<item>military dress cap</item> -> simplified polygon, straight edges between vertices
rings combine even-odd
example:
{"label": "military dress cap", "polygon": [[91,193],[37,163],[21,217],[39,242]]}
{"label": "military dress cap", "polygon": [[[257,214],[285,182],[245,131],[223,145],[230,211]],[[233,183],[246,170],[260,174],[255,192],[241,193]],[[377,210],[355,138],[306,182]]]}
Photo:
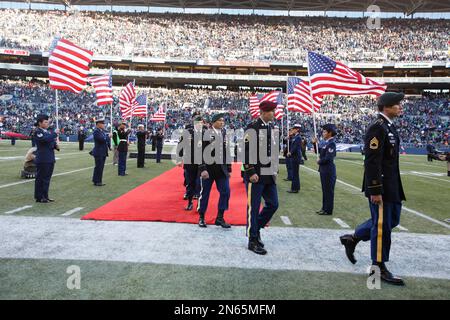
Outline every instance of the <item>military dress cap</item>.
{"label": "military dress cap", "polygon": [[301,129],[301,125],[299,124],[295,124],[293,128],[296,129]]}
{"label": "military dress cap", "polygon": [[330,123],[324,125],[323,124],[322,129],[327,131],[333,134],[334,135],[338,134],[337,133],[337,129],[335,125]]}
{"label": "military dress cap", "polygon": [[378,99],[377,104],[379,106],[385,106],[390,107],[388,106],[393,106],[400,103],[404,98],[404,93],[390,92],[385,92],[385,93],[381,95]]}
{"label": "military dress cap", "polygon": [[259,108],[262,112],[263,111],[267,112],[275,110],[277,105],[275,102],[268,101],[264,101],[260,103]]}
{"label": "military dress cap", "polygon": [[103,118],[99,118],[95,120],[95,121],[96,124],[100,123],[104,123],[105,121],[105,119]]}
{"label": "military dress cap", "polygon": [[38,126],[40,121],[41,122],[44,120],[48,120],[49,118],[49,116],[45,114],[40,114],[36,117],[36,121],[34,125],[37,126]]}
{"label": "military dress cap", "polygon": [[225,114],[223,113],[220,113],[212,115],[211,120],[210,122],[213,123],[224,117]]}

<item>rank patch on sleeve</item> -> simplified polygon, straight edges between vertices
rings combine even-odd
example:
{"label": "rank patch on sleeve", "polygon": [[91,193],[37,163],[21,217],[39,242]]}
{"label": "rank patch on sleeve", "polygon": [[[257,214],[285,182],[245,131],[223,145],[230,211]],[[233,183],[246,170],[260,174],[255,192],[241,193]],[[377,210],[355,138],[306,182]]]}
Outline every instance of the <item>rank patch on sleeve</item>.
{"label": "rank patch on sleeve", "polygon": [[378,139],[375,137],[371,139],[370,142],[370,149],[374,150],[378,149],[379,143]]}

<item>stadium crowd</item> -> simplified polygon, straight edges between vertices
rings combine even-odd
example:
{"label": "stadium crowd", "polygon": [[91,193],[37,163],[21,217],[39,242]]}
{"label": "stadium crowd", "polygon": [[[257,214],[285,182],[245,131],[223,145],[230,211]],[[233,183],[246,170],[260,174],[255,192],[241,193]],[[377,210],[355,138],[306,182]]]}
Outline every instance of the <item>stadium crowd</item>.
{"label": "stadium crowd", "polygon": [[[176,129],[183,128],[185,124],[190,122],[193,110],[201,110],[205,113],[226,112],[227,127],[231,129],[244,128],[252,120],[247,110],[249,97],[252,93],[248,91],[237,92],[224,90],[192,89],[137,88],[138,94],[144,93],[148,94],[149,118],[161,103],[165,103],[167,107],[167,114],[165,126],[167,138]],[[398,130],[404,144],[411,144],[415,146],[423,146],[430,141],[439,145],[448,145],[450,126],[450,95],[429,94],[420,97],[408,96],[403,106],[403,114],[397,122]],[[9,80],[0,82],[0,127],[4,131],[12,130],[25,134],[30,133],[37,115],[41,113],[55,114],[55,93],[46,84],[36,81],[26,82]],[[341,143],[360,144],[367,127],[376,115],[376,104],[373,97],[329,97],[325,98],[320,112],[316,113],[317,126],[330,122],[336,124],[338,129],[337,141]],[[90,131],[95,127],[94,118],[110,118],[109,106],[98,107],[95,103],[95,94],[88,90],[79,95],[64,91],[59,91],[59,122],[62,135],[75,135],[81,126]],[[299,123],[303,126],[303,131],[308,137],[313,135],[313,123],[311,115],[290,112],[290,124]],[[117,100],[118,88],[115,92],[115,100],[113,111],[113,124],[121,120]],[[161,122],[148,122],[148,130],[155,130],[163,126]],[[137,123],[145,123],[145,119],[133,118],[132,127],[136,129]],[[283,127],[287,125],[285,116]]]}
{"label": "stadium crowd", "polygon": [[148,13],[119,13],[76,11],[50,11],[3,9],[0,13],[0,47],[47,51],[54,36],[59,35],[67,38],[99,55],[138,56],[165,58],[241,60],[278,61],[297,62],[305,60],[305,50],[313,50],[345,62],[378,61],[414,61],[446,60],[448,37],[450,33],[450,20],[416,19],[383,19],[381,23],[382,30],[374,30],[367,27],[367,18],[303,17],[283,17],[248,15],[156,14]]}

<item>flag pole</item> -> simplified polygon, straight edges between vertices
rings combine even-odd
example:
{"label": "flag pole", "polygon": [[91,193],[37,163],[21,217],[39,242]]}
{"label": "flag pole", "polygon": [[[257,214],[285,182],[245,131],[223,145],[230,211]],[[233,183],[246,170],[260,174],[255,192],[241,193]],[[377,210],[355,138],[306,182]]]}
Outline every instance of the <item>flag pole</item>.
{"label": "flag pole", "polygon": [[315,138],[317,139],[316,142],[316,154],[318,159],[319,157],[318,143],[316,124],[315,113],[315,109],[311,81],[310,69],[309,58],[309,53],[307,50],[307,55],[306,57],[308,74],[310,91],[310,98],[311,102],[313,119],[314,137]]}
{"label": "flag pole", "polygon": [[56,128],[59,129],[59,108],[58,103],[59,105],[58,98],[58,89],[55,89],[55,99],[56,115]]}
{"label": "flag pole", "polygon": [[148,119],[148,97],[146,94],[146,115],[145,120],[146,118],[145,125],[145,130],[147,133]]}
{"label": "flag pole", "polygon": [[111,134],[110,138],[112,138],[113,128],[113,102],[111,102],[110,105],[110,136]]}

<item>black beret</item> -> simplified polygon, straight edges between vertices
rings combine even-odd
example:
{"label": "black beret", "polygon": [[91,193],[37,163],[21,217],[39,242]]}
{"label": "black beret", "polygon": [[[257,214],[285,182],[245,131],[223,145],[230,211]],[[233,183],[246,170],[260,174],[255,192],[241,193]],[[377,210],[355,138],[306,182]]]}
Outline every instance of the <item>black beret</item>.
{"label": "black beret", "polygon": [[260,103],[259,108],[261,111],[265,111],[266,112],[274,110],[277,106],[278,105],[274,102],[268,101],[264,101]]}
{"label": "black beret", "polygon": [[386,106],[388,107],[393,106],[400,103],[404,98],[404,93],[390,92],[385,92],[385,93],[381,95],[378,99],[377,104],[379,106]]}
{"label": "black beret", "polygon": [[217,113],[219,114],[214,114],[211,118],[211,123],[213,123],[217,121],[222,118],[224,118],[224,113]]}
{"label": "black beret", "polygon": [[337,129],[335,125],[330,123],[324,125],[323,124],[322,129],[327,131],[333,134],[334,135],[338,134],[337,133]]}

